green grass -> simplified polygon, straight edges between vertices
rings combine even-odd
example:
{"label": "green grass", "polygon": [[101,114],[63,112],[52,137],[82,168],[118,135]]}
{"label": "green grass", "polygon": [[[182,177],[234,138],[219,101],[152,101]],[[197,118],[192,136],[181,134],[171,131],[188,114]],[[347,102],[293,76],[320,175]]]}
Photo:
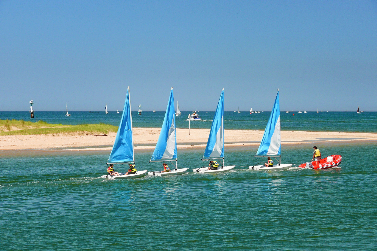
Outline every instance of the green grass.
{"label": "green grass", "polygon": [[117,132],[118,127],[111,125],[101,123],[99,124],[91,124],[71,125],[53,124],[49,124],[41,120],[37,122],[32,122],[21,120],[0,120],[0,135],[29,135],[52,134],[106,134],[110,132]]}

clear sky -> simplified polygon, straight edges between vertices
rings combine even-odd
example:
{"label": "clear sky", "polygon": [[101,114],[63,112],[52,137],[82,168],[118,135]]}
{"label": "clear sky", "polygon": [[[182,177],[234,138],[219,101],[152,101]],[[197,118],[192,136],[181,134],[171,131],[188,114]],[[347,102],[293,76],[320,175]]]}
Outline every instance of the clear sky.
{"label": "clear sky", "polygon": [[170,91],[170,87],[174,87],[175,102],[179,100],[180,110],[215,110],[221,90],[225,87],[225,110],[271,110],[279,87],[281,110],[302,110],[355,111],[359,105],[363,111],[377,111],[377,3],[373,0],[245,0],[221,0],[125,1],[72,1],[36,0],[32,1],[0,0],[0,111],[16,111],[29,110],[29,100],[34,99],[34,110],[65,110],[66,102],[70,111],[103,110],[106,103],[109,110],[122,110],[128,85],[131,90],[132,110],[137,110],[140,103],[145,111],[166,109]]}

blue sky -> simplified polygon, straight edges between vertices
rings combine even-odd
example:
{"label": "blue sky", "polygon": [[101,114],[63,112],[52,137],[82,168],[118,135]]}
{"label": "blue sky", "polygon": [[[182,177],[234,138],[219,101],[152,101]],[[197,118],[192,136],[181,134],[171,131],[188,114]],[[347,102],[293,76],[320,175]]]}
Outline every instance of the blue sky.
{"label": "blue sky", "polygon": [[128,85],[131,90],[132,110],[137,110],[140,103],[143,110],[165,110],[171,87],[174,87],[174,96],[182,110],[215,110],[221,89],[225,87],[225,110],[271,110],[278,87],[280,91],[281,110],[302,110],[355,111],[359,105],[363,111],[377,111],[377,1],[355,0],[322,0],[214,1],[83,1],[0,1],[0,111],[20,111],[29,109],[29,100],[34,99],[34,110],[64,110],[67,102],[70,111],[103,110],[106,103],[109,110],[122,109]]}

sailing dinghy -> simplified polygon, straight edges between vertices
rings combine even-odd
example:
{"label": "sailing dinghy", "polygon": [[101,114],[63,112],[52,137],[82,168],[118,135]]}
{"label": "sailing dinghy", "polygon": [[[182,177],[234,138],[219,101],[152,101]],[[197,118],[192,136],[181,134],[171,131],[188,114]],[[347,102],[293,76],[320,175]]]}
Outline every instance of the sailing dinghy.
{"label": "sailing dinghy", "polygon": [[[120,123],[114,144],[108,160],[106,164],[115,164],[113,165],[122,164],[135,163],[134,158],[134,151],[132,135],[132,120],[130,102],[130,92],[128,87],[123,111]],[[147,174],[147,169],[142,171],[138,171],[134,174],[114,175],[103,175],[102,178],[114,179],[125,178],[134,178],[143,176]]]}
{"label": "sailing dinghy", "polygon": [[68,117],[72,115],[68,113],[67,104],[66,102],[66,115],[64,116]]}
{"label": "sailing dinghy", "polygon": [[177,169],[177,148],[176,137],[175,114],[173,87],[171,90],[166,112],[162,126],[161,132],[154,151],[152,156],[150,162],[168,162],[175,161],[175,169],[171,170],[168,172],[164,172],[158,171],[148,172],[149,175],[161,176],[172,175],[176,175],[185,173],[189,168],[185,168]]}
{"label": "sailing dinghy", "polygon": [[280,123],[280,117],[279,94],[279,88],[277,94],[274,104],[269,120],[266,126],[264,134],[260,145],[256,154],[256,157],[266,157],[274,158],[278,160],[278,164],[271,166],[260,165],[254,166],[249,166],[249,170],[268,170],[288,168],[292,166],[292,164],[281,164],[281,146]]}
{"label": "sailing dinghy", "polygon": [[180,116],[181,114],[181,110],[180,112],[178,101],[177,102],[177,107],[176,112],[176,116]]}
{"label": "sailing dinghy", "polygon": [[224,166],[224,107],[224,89],[223,89],[220,96],[213,121],[208,140],[202,160],[205,161],[211,161],[222,160],[222,165],[217,167],[218,168],[214,170],[210,170],[209,167],[205,167],[194,169],[193,168],[193,172],[206,173],[210,173],[223,172],[228,171],[234,168],[236,166]]}

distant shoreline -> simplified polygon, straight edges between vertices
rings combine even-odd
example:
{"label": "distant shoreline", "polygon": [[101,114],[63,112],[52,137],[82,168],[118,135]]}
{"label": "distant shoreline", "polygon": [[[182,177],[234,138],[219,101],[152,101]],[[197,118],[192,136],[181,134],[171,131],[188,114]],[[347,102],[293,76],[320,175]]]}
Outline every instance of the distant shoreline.
{"label": "distant shoreline", "polygon": [[[10,135],[0,136],[0,155],[7,155],[18,150],[25,154],[33,152],[102,152],[110,152],[116,136],[115,131],[107,134],[90,134],[80,133],[58,134],[22,135]],[[377,143],[377,133],[323,132],[297,131],[281,131],[281,137],[282,145],[305,145],[352,144]],[[258,147],[263,135],[263,130],[225,130],[225,148],[249,149],[252,147]],[[177,144],[179,150],[204,149],[208,139],[209,129],[185,129],[177,128]],[[154,149],[160,133],[160,128],[133,128],[133,139],[136,152],[141,151],[150,151]]]}

